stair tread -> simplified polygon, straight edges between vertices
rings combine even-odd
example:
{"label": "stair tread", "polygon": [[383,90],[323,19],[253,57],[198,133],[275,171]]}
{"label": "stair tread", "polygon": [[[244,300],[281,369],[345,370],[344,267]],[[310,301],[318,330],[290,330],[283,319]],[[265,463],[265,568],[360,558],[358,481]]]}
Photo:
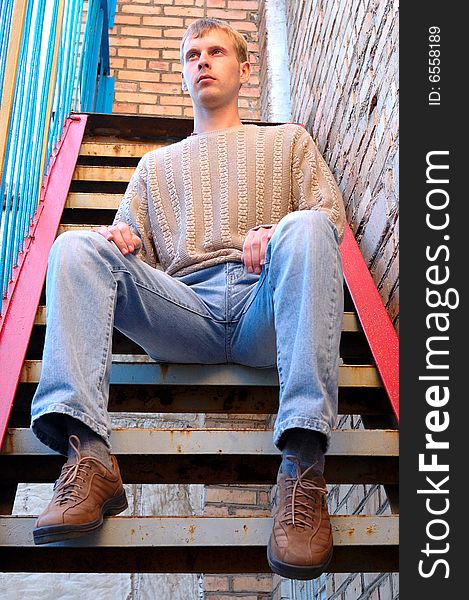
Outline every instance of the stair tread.
{"label": "stair tread", "polygon": [[123,182],[128,183],[132,175],[135,171],[135,167],[115,166],[99,166],[77,165],[75,168],[72,179],[75,181],[102,181]]}
{"label": "stair tread", "polygon": [[[266,456],[280,454],[272,441],[272,430],[262,431],[254,429],[196,429],[122,428],[112,430],[111,441],[114,454],[118,455],[229,455],[253,455]],[[398,456],[399,433],[393,430],[354,429],[356,430],[337,430],[332,433],[328,456],[352,455],[357,456]],[[37,454],[46,456],[57,454],[40,442],[29,428],[9,428],[7,432],[0,456]]]}
{"label": "stair tread", "polygon": [[[233,546],[237,547],[250,546],[266,546],[271,531],[272,523],[271,517],[265,517],[147,516],[142,517],[126,516],[105,518],[103,528],[98,532],[74,540],[53,544],[56,547],[82,547],[97,546],[102,547],[125,546],[129,547],[150,546],[170,547],[175,546]],[[335,546],[397,545],[399,517],[395,515],[385,516],[353,515],[332,515],[331,520]],[[0,516],[0,547],[12,545],[23,547],[34,546],[32,535],[35,516]]]}
{"label": "stair tread", "polygon": [[[110,380],[110,384],[153,384],[176,385],[243,385],[278,386],[278,375],[275,368],[267,369],[258,369],[235,364],[212,364],[214,365],[156,363],[146,355],[132,355],[114,354]],[[380,388],[382,384],[376,367],[369,365],[340,365],[339,370],[339,386],[358,387],[371,387]],[[25,360],[21,374],[20,383],[38,383],[42,364],[42,360]]]}
{"label": "stair tread", "polygon": [[[354,332],[361,331],[359,321],[355,313],[351,311],[344,311],[343,318],[343,322],[342,331],[347,332]],[[40,305],[37,311],[35,321],[35,325],[46,325],[46,305]]]}
{"label": "stair tread", "polygon": [[147,141],[127,140],[118,137],[97,136],[93,137],[85,137],[80,148],[80,156],[111,157],[141,157],[147,152],[168,145],[168,142],[157,141],[151,142]]}
{"label": "stair tread", "polygon": [[70,209],[70,208],[77,209],[94,209],[98,210],[103,209],[116,211],[123,196],[122,194],[102,193],[70,192],[67,197],[65,208]]}

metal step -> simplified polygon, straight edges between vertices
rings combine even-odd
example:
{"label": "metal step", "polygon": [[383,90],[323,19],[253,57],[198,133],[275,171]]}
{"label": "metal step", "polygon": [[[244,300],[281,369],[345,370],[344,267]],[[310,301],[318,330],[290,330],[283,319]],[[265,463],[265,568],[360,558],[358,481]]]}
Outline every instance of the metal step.
{"label": "metal step", "polygon": [[168,142],[157,141],[151,142],[147,141],[127,140],[118,137],[104,136],[85,136],[80,149],[80,156],[104,157],[125,158],[139,158],[149,151],[168,145]]}
{"label": "metal step", "polygon": [[[112,384],[110,388],[108,410],[112,412],[155,413],[205,413],[270,415],[278,411],[278,386],[199,386],[195,387],[179,385],[145,385],[131,386],[123,384]],[[392,411],[383,388],[339,387],[339,415],[361,415],[390,416]],[[18,388],[12,414],[12,427],[20,427],[29,425],[31,399],[36,387],[36,383],[21,383]]]}
{"label": "metal step", "polygon": [[97,166],[93,166],[77,165],[74,172],[73,177],[73,181],[123,182],[128,183],[136,167]]}
{"label": "metal step", "polygon": [[[240,365],[228,364],[201,365],[197,364],[177,364],[157,363],[146,355],[128,355],[114,354],[110,378],[110,384],[192,385],[257,386],[278,386],[278,375],[276,369],[257,369]],[[376,367],[369,365],[340,365],[339,370],[339,387],[367,387],[380,388],[382,385]],[[42,360],[25,360],[20,379],[20,383],[37,383],[41,372]]]}
{"label": "metal step", "polygon": [[68,196],[65,206],[66,209],[82,209],[105,210],[117,210],[119,204],[122,199],[122,194],[109,194],[71,192]]}
{"label": "metal step", "polygon": [[[348,312],[344,312],[343,321],[342,331],[345,332],[353,333],[361,331],[361,328],[356,314],[350,311],[346,311]],[[46,306],[44,305],[39,306],[36,314],[35,325],[43,326],[46,325]]]}
{"label": "metal step", "polygon": [[[139,572],[270,573],[266,558],[266,547],[272,524],[271,518],[159,517],[108,517],[100,531],[78,539],[44,546],[34,546],[32,534],[35,517],[7,516],[0,518],[0,561],[3,571],[10,572],[34,571],[39,572]],[[398,516],[333,516],[334,555],[328,570],[332,572],[393,572],[398,570]]]}
{"label": "metal step", "polygon": [[[272,431],[260,431],[256,429],[224,429],[182,428],[178,429],[150,428],[122,428],[112,430],[111,442],[115,455],[150,455],[154,456],[171,455],[256,455],[281,456],[272,441]],[[394,430],[375,430],[363,429],[345,430],[341,429],[333,432],[327,456],[398,456],[398,432]],[[45,457],[57,454],[39,441],[29,428],[14,428],[8,430],[0,456],[37,454]]]}
{"label": "metal step", "polygon": [[[146,429],[113,429],[111,439],[112,449],[118,460],[123,479],[127,483],[233,483],[274,485],[280,461],[280,453],[273,444],[271,431],[236,429]],[[337,430],[332,435],[330,447],[326,456],[326,480],[331,484],[339,483],[384,484],[394,485],[398,484],[398,432],[390,430]],[[64,459],[37,440],[29,428],[10,428],[7,433],[0,457],[0,469],[3,483],[41,483],[54,481],[57,477]]]}

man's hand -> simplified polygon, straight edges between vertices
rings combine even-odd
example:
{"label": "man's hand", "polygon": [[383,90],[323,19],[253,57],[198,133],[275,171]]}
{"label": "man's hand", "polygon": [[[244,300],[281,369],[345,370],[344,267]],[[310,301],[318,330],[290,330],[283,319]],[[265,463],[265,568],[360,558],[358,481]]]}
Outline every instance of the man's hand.
{"label": "man's hand", "polygon": [[249,272],[255,272],[256,274],[260,274],[264,264],[267,245],[274,233],[277,225],[273,225],[268,228],[262,227],[256,230],[249,230],[243,245],[243,250],[242,259]]}
{"label": "man's hand", "polygon": [[120,251],[124,256],[132,252],[141,245],[141,239],[132,232],[128,224],[124,222],[120,222],[115,225],[98,227],[100,228],[93,230],[100,234],[108,240],[114,242]]}

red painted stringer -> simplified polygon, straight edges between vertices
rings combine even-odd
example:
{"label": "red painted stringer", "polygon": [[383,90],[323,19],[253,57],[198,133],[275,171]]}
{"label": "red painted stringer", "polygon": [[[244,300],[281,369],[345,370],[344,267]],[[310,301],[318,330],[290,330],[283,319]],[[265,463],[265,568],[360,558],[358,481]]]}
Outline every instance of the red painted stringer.
{"label": "red painted stringer", "polygon": [[354,236],[348,224],[346,224],[345,234],[341,246],[341,253],[345,280],[354,303],[361,324],[369,345],[384,387],[386,391],[395,415],[399,420],[399,344],[398,337],[358,246]]}
{"label": "red painted stringer", "polygon": [[49,251],[55,239],[79,153],[87,120],[87,115],[74,115],[66,120],[62,137],[58,147],[51,158],[48,174],[44,180],[40,202],[23,251],[19,257],[18,266],[14,269],[12,281],[9,287],[9,300],[4,305],[4,309],[0,322],[0,449],[3,442],[26,352],[32,330],[45,276]]}

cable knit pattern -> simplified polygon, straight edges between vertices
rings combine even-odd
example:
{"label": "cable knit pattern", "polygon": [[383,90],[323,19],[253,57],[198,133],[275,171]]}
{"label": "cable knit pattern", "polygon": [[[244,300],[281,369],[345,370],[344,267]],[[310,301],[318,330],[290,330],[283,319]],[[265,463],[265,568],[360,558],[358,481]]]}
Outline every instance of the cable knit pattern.
{"label": "cable knit pattern", "polygon": [[227,141],[226,134],[221,134],[217,137],[218,161],[218,172],[220,191],[220,209],[221,231],[221,239],[223,244],[229,244],[231,240],[230,222],[229,199],[228,161],[227,146]]}
{"label": "cable knit pattern", "polygon": [[160,191],[159,178],[149,176],[150,173],[157,171],[156,166],[156,156],[149,154],[148,159],[149,167],[147,177],[149,181],[150,191],[150,195],[154,209],[158,226],[160,233],[159,238],[161,239],[160,248],[164,248],[166,254],[171,256],[175,254],[173,240],[169,226],[167,216],[165,209],[169,209],[168,202],[164,201]]}
{"label": "cable knit pattern", "polygon": [[[172,211],[173,211],[178,229],[180,229],[181,225],[181,219],[179,199],[178,197],[175,180],[174,176],[171,146],[168,146],[164,154],[164,158],[165,174],[168,186],[169,195],[171,203]],[[177,254],[179,257],[180,248]]]}
{"label": "cable knit pattern", "polygon": [[337,227],[339,239],[343,237],[345,218],[344,205],[337,184],[308,132],[299,125],[287,124],[278,126],[242,125],[189,137],[168,147],[157,149],[146,154],[141,160],[132,178],[113,222],[126,221],[142,239],[141,259],[156,267],[158,260],[162,269],[171,275],[184,275],[200,269],[229,261],[241,262],[243,243],[248,230],[260,225],[277,223],[292,210],[319,210]]}
{"label": "cable knit pattern", "polygon": [[182,175],[184,194],[180,200],[185,210],[185,217],[186,225],[185,229],[186,233],[186,246],[189,256],[196,255],[197,251],[196,242],[196,234],[194,208],[192,182],[191,153],[190,140],[182,146]]}
{"label": "cable knit pattern", "polygon": [[273,174],[273,188],[271,214],[271,223],[277,223],[281,217],[281,211],[282,199],[284,205],[284,199],[282,198],[283,168],[285,158],[284,147],[284,130],[286,126],[281,126],[276,133],[274,143]]}
{"label": "cable knit pattern", "polygon": [[265,186],[265,128],[260,126],[256,142],[256,162],[255,166],[256,174],[256,185],[255,189],[256,193],[256,223],[263,223],[264,202]]}
{"label": "cable knit pattern", "polygon": [[247,230],[248,206],[247,173],[246,141],[244,129],[241,127],[237,133],[237,161],[238,183],[238,235],[240,238],[244,238]]}

